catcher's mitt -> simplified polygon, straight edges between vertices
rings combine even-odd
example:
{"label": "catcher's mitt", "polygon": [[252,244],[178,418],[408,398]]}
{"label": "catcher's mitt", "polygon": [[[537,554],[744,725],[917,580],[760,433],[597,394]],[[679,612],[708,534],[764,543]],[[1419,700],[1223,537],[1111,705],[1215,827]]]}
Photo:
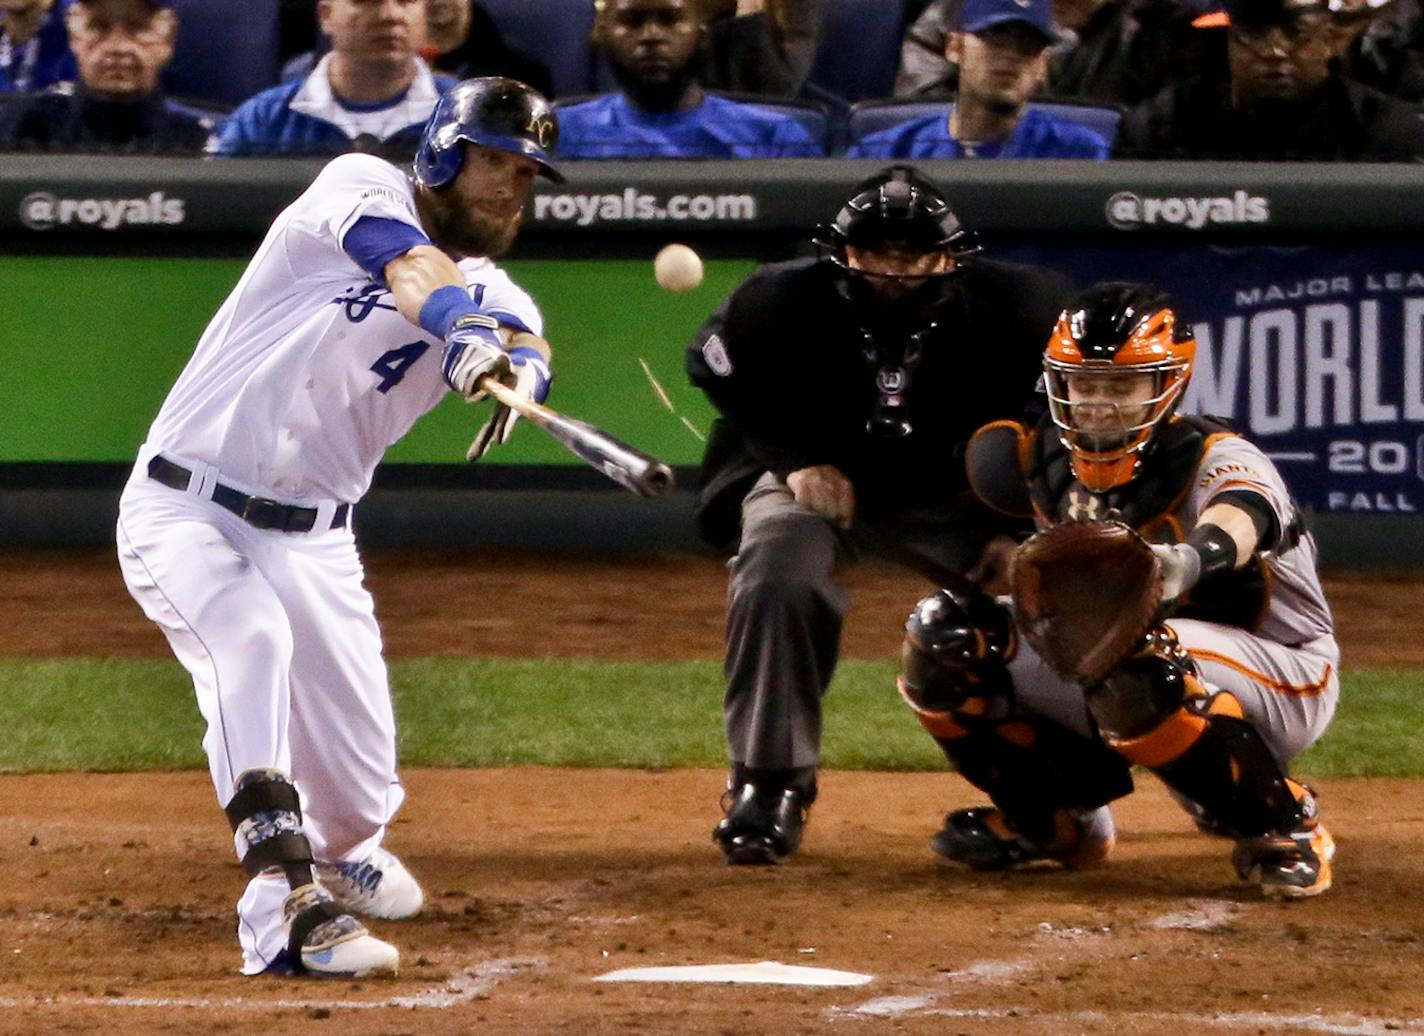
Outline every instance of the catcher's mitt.
{"label": "catcher's mitt", "polygon": [[1010,573],[1013,602],[1021,631],[1040,655],[1061,676],[1087,685],[1098,681],[1132,653],[1156,621],[1162,594],[1161,563],[1147,542],[1130,527],[1118,521],[1067,522],[1037,533],[1018,547],[1013,556]]}

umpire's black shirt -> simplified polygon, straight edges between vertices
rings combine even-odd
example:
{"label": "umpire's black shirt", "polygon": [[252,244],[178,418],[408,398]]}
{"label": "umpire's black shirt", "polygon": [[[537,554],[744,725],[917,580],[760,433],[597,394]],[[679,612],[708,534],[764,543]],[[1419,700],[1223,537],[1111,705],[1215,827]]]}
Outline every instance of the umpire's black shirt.
{"label": "umpire's black shirt", "polygon": [[700,517],[704,537],[720,545],[735,541],[741,499],[759,474],[768,469],[782,475],[813,465],[834,465],[852,481],[858,513],[877,519],[958,505],[967,489],[962,450],[975,429],[994,419],[1020,419],[1043,408],[1038,390],[1043,353],[1059,310],[1069,300],[1070,284],[1052,270],[970,258],[949,279],[949,301],[936,312],[937,325],[925,338],[904,399],[911,433],[899,438],[870,433],[866,425],[877,409],[876,364],[864,356],[866,312],[837,291],[837,278],[845,275],[828,261],[802,260],[764,267],[745,280],[705,323],[687,349],[688,374],[724,416],[714,426],[704,459]]}

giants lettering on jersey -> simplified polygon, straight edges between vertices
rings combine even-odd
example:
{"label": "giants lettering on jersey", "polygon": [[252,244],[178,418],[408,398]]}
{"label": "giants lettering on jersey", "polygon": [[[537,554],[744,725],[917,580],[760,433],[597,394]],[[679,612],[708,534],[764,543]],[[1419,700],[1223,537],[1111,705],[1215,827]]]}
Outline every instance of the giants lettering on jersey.
{"label": "giants lettering on jersey", "polygon": [[1259,476],[1248,466],[1238,463],[1230,463],[1214,466],[1203,474],[1198,483],[1199,487],[1205,487],[1222,478],[1232,475],[1242,476],[1255,481],[1259,481]]}

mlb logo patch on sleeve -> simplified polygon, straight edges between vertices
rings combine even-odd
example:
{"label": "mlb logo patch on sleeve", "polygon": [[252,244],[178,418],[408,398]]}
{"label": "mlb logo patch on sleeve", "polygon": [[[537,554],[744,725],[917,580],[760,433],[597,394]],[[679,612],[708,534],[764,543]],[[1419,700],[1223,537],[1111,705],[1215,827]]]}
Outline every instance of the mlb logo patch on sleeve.
{"label": "mlb logo patch on sleeve", "polygon": [[718,376],[725,377],[732,373],[733,365],[724,344],[718,335],[714,333],[704,343],[701,350],[704,358],[710,370]]}

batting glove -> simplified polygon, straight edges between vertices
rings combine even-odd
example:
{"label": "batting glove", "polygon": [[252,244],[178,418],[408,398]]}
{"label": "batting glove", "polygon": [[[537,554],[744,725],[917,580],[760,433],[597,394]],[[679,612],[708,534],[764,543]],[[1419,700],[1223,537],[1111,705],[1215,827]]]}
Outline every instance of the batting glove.
{"label": "batting glove", "polygon": [[[508,351],[514,380],[511,389],[527,400],[542,404],[547,397],[552,379],[547,360],[536,350],[525,345]],[[493,445],[507,443],[519,413],[500,402],[489,420],[478,431],[467,454],[470,460],[479,460]]]}
{"label": "batting glove", "polygon": [[447,333],[442,366],[442,373],[447,384],[470,402],[477,402],[487,395],[479,386],[481,377],[490,375],[499,380],[504,380],[511,374],[510,357],[503,349],[497,333],[498,322],[493,317],[479,313],[471,313],[460,317]]}
{"label": "batting glove", "polygon": [[1163,580],[1162,601],[1167,602],[1175,600],[1196,584],[1200,576],[1202,561],[1201,556],[1194,546],[1186,543],[1172,545],[1153,544],[1151,548],[1161,561]]}

